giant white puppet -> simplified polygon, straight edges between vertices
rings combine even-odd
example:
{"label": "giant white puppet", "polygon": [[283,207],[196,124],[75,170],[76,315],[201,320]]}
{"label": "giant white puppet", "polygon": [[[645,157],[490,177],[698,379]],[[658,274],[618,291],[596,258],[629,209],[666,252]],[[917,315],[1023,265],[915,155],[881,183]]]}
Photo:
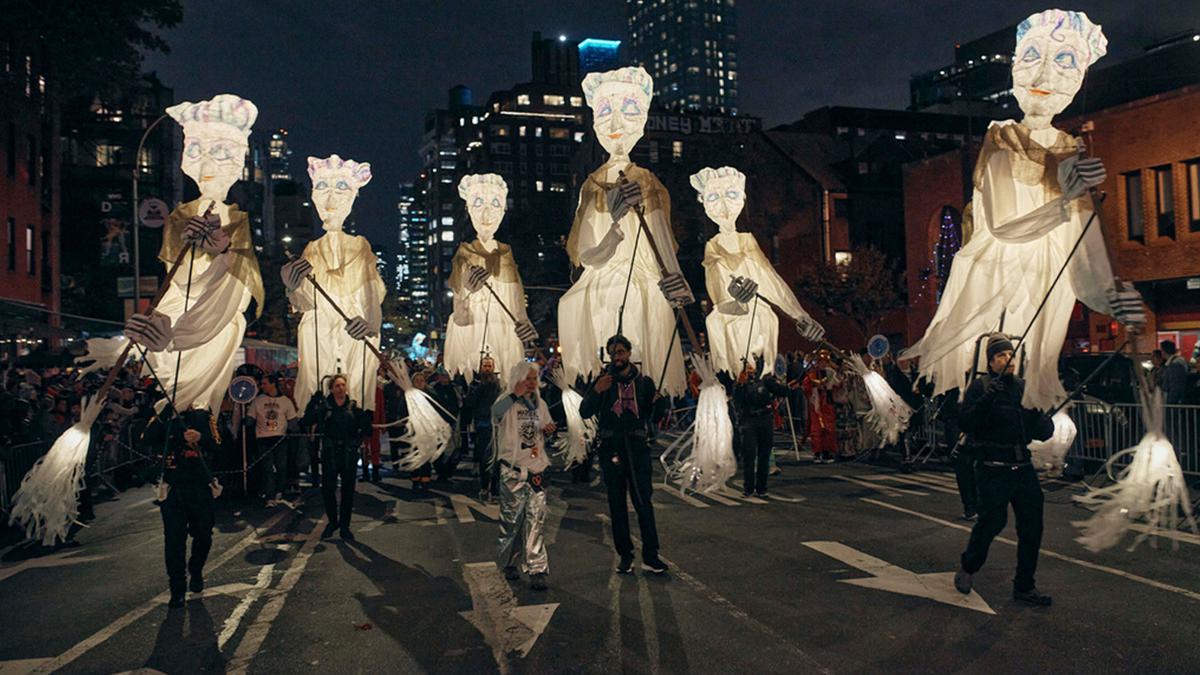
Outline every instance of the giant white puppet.
{"label": "giant white puppet", "polygon": [[[295,392],[297,406],[303,410],[325,376],[340,372],[347,376],[347,391],[364,409],[374,410],[378,359],[368,351],[367,341],[378,348],[381,323],[381,305],[387,290],[378,271],[377,260],[366,237],[344,233],[343,227],[361,188],[372,180],[370,164],[344,159],[335,154],[326,158],[308,157],[308,173],[313,185],[312,200],[326,233],[307,245],[301,257],[285,265],[281,271],[291,305],[303,313],[298,330],[299,364]],[[326,298],[319,294],[314,285],[304,282],[309,273],[351,319],[347,323]]]}
{"label": "giant white puppet", "polygon": [[[754,297],[754,292],[766,298],[796,323],[797,331],[806,338],[815,341],[820,340],[825,331],[803,309],[792,291],[768,261],[752,233],[737,232],[736,222],[746,202],[745,175],[733,167],[703,168],[690,179],[709,218],[719,226],[719,232],[706,243],[704,261],[707,289],[713,308],[705,318],[712,363],[715,369],[736,375],[742,371],[742,359],[761,357],[768,366],[774,364],[778,348],[778,320],[772,307]],[[750,281],[741,285],[739,297],[730,294],[730,284],[736,276]]]}
{"label": "giant white puppet", "polygon": [[251,128],[257,116],[256,105],[235,95],[221,94],[207,101],[179,103],[165,111],[183,127],[182,171],[198,185],[200,198],[177,206],[167,218],[159,259],[169,267],[185,247],[194,244],[156,308],[148,315],[134,314],[127,325],[125,334],[148,350],[146,360],[179,411],[194,407],[218,410],[227,390],[246,325],[245,313],[253,297],[260,313],[263,307],[263,287],[246,213],[225,201],[230,188],[241,177]]}
{"label": "giant white puppet", "polygon": [[[566,246],[571,263],[584,269],[580,277],[559,302],[559,335],[565,372],[569,381],[582,374],[586,378],[601,371],[600,351],[609,337],[620,332],[632,342],[633,361],[641,363],[643,373],[656,381],[668,365],[661,389],[673,396],[684,392],[684,365],[679,339],[673,339],[675,322],[672,305],[682,306],[694,300],[674,257],[677,247],[670,223],[670,197],[653,173],[632,163],[628,154],[643,134],[652,96],[652,79],[642,67],[629,67],[587,75],[583,81],[584,94],[593,112],[593,127],[599,143],[609,154],[608,161],[588,177],[580,189],[580,200]],[[661,273],[645,236],[640,233],[637,209],[642,209],[648,227],[661,254],[667,275]]]}
{"label": "giant white puppet", "polygon": [[459,183],[459,195],[465,202],[477,239],[460,244],[454,256],[448,285],[453,294],[453,311],[446,329],[444,364],[450,374],[462,373],[470,383],[484,356],[489,355],[494,359],[497,373],[508,374],[516,364],[524,360],[523,342],[535,341],[538,335],[527,317],[523,285],[509,245],[497,241],[494,236],[506,212],[507,185],[501,176],[494,174],[465,175]]}
{"label": "giant white puppet", "polygon": [[[974,174],[973,233],[955,258],[941,303],[923,338],[903,354],[903,358],[919,357],[920,374],[933,382],[937,394],[956,388],[965,391],[978,336],[998,329],[1003,315],[1006,331],[1029,331],[1023,344],[1027,354],[1023,405],[1048,411],[1067,397],[1058,377],[1057,363],[1075,301],[1129,324],[1137,324],[1140,303],[1127,301],[1132,287],[1117,288],[1088,190],[1105,181],[1105,170],[1100,160],[1082,156],[1079,140],[1051,126],[1052,118],[1066,108],[1080,87],[1087,69],[1105,54],[1107,42],[1100,28],[1082,12],[1049,10],[1031,16],[1018,26],[1012,66],[1013,91],[1025,118],[991,123]],[[1046,304],[1034,321],[1043,299]]]}

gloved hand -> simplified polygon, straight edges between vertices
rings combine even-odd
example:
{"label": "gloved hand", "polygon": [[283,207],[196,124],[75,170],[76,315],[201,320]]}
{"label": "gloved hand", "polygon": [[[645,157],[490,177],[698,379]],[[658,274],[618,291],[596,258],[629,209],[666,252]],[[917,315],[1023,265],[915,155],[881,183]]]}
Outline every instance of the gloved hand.
{"label": "gloved hand", "polygon": [[224,253],[230,246],[230,237],[220,228],[220,220],[218,216],[211,214],[206,218],[201,215],[190,218],[185,227],[182,237],[185,244],[194,244],[203,251],[214,255]]}
{"label": "gloved hand", "polygon": [[519,321],[515,325],[515,331],[521,342],[525,344],[535,342],[539,336],[534,326],[527,319]]}
{"label": "gloved hand", "polygon": [[477,265],[469,265],[467,277],[464,282],[467,291],[471,293],[475,293],[484,287],[491,275],[485,268]]}
{"label": "gloved hand", "polygon": [[1005,387],[1004,381],[1004,377],[997,377],[993,376],[984,388],[984,397],[991,398],[1004,391]]}
{"label": "gloved hand", "polygon": [[820,324],[810,317],[806,317],[797,321],[795,326],[798,333],[804,338],[813,342],[819,342],[825,337],[825,329]]}
{"label": "gloved hand", "polygon": [[1106,294],[1114,313],[1113,317],[1130,332],[1138,334],[1147,322],[1145,313],[1143,299],[1139,292],[1130,283],[1117,279],[1114,287],[1107,290]]}
{"label": "gloved hand", "polygon": [[153,503],[160,506],[166,501],[170,490],[170,484],[168,484],[164,481],[160,479],[158,483],[155,486],[155,496]]}
{"label": "gloved hand", "polygon": [[365,320],[361,316],[357,316],[346,322],[346,331],[352,338],[358,340],[374,334]]}
{"label": "gloved hand", "polygon": [[219,498],[223,491],[223,487],[215,476],[210,483],[210,490],[214,499]]}
{"label": "gloved hand", "polygon": [[1083,157],[1072,155],[1061,160],[1058,166],[1058,179],[1061,190],[1065,199],[1071,200],[1082,196],[1091,188],[1102,184],[1106,178],[1106,170],[1100,158]]}
{"label": "gloved hand", "polygon": [[727,289],[731,296],[737,301],[744,304],[748,304],[754,300],[759,286],[754,280],[746,277],[734,277],[731,281]]}
{"label": "gloved hand", "polygon": [[153,311],[150,315],[136,313],[132,315],[125,325],[125,336],[129,339],[150,351],[155,352],[166,351],[174,338],[170,317],[157,311]]}
{"label": "gloved hand", "polygon": [[681,307],[690,304],[694,302],[694,297],[686,281],[683,277],[681,273],[671,273],[661,278],[658,284],[661,291],[669,303],[674,307]]}
{"label": "gloved hand", "polygon": [[301,257],[293,260],[282,266],[281,271],[281,278],[288,291],[295,291],[303,282],[312,271],[312,265],[305,258]]}
{"label": "gloved hand", "polygon": [[640,185],[634,181],[628,181],[619,184],[608,191],[606,197],[609,210],[614,222],[621,220],[630,209],[642,204],[644,198]]}

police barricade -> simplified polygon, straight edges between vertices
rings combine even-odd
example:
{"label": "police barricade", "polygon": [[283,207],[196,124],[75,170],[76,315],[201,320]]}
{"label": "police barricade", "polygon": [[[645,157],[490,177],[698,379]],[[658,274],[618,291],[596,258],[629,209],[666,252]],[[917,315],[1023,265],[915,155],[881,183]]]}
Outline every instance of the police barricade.
{"label": "police barricade", "polygon": [[[1069,407],[1069,413],[1078,431],[1075,441],[1068,453],[1068,458],[1093,463],[1103,463],[1115,454],[1136,445],[1147,432],[1139,405],[1131,404],[1110,404],[1095,400],[1078,402]],[[1166,405],[1164,411],[1164,432],[1173,445],[1185,474],[1200,476],[1200,405]]]}

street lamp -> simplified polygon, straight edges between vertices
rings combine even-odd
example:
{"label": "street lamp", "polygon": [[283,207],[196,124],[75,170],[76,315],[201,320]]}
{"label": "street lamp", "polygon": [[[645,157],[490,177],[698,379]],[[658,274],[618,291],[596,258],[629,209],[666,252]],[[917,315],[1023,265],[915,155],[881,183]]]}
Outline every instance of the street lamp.
{"label": "street lamp", "polygon": [[132,181],[132,207],[134,242],[134,254],[133,258],[134,274],[134,313],[140,309],[140,221],[138,194],[141,152],[150,132],[161,122],[169,116],[165,112],[146,128],[139,142],[134,158]]}

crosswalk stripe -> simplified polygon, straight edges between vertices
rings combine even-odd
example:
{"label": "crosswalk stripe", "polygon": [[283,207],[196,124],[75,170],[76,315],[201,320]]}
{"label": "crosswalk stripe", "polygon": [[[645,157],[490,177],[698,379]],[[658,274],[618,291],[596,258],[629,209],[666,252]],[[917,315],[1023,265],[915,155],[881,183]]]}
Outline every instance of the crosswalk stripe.
{"label": "crosswalk stripe", "polygon": [[904,494],[912,496],[928,496],[928,493],[888,486],[882,484],[842,475],[835,475],[830,476],[833,478],[867,487],[878,491],[888,496],[898,497]]}
{"label": "crosswalk stripe", "polygon": [[908,484],[948,494],[957,494],[957,490],[953,490],[940,485],[935,482],[921,480],[913,476],[909,476],[896,474],[878,474],[863,477],[868,479],[885,480]]}

